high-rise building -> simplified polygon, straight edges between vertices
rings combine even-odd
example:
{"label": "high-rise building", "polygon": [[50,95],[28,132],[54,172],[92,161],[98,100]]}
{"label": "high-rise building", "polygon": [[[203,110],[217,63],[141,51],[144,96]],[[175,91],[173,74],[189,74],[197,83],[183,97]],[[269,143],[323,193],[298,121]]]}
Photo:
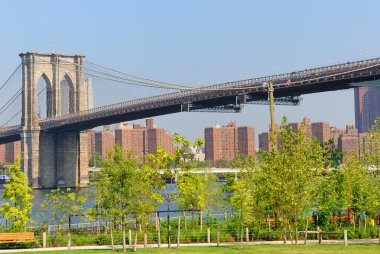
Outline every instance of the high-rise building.
{"label": "high-rise building", "polygon": [[230,122],[225,126],[216,125],[215,127],[207,128],[205,130],[205,160],[216,161],[223,160],[228,161],[234,159],[237,147],[236,126],[236,122]]}
{"label": "high-rise building", "polygon": [[317,138],[320,142],[326,142],[330,140],[331,134],[329,122],[318,122],[316,123],[312,123],[311,126],[311,131],[313,136]]}
{"label": "high-rise building", "polygon": [[217,125],[215,127],[211,128],[206,128],[204,133],[205,145],[205,160],[215,161],[220,160],[222,160],[223,156],[222,155],[222,148],[221,135],[222,131],[221,126]]}
{"label": "high-rise building", "polygon": [[255,154],[255,148],[254,127],[241,127],[237,128],[235,122],[229,122],[226,126],[222,126],[218,125],[209,128],[205,128],[205,160],[216,161],[223,160],[228,161],[233,160],[238,152],[244,155],[250,155]]}
{"label": "high-rise building", "polygon": [[108,152],[113,150],[113,148],[115,144],[115,138],[114,133],[107,124],[105,127],[104,125],[102,132],[97,132],[95,135],[95,151],[100,154],[103,158],[107,158],[108,156]]}
{"label": "high-rise building", "polygon": [[135,157],[140,157],[147,154],[156,152],[158,147],[163,149],[170,154],[174,154],[174,149],[172,136],[166,131],[160,128],[157,128],[151,117],[146,120],[146,126],[139,125],[135,124],[131,127],[128,123],[124,123],[121,125],[119,125],[115,131],[115,142],[120,145],[125,153],[128,153],[132,151]]}
{"label": "high-rise building", "polygon": [[146,147],[145,154],[156,153],[157,149],[157,148],[161,148],[172,155],[174,152],[173,141],[172,137],[169,133],[164,130],[160,128],[149,128],[145,131],[146,139]]}
{"label": "high-rise building", "polygon": [[0,164],[4,164],[6,162],[5,149],[6,144],[5,146],[5,144],[1,144],[0,147]]}
{"label": "high-rise building", "polygon": [[380,116],[380,88],[372,87],[359,87],[355,89],[354,93],[355,103],[355,124],[358,129],[359,133],[368,132],[376,119],[376,118]]}
{"label": "high-rise building", "polygon": [[5,161],[8,163],[14,163],[16,158],[21,156],[21,143],[20,141],[17,141],[13,142],[5,144]]}
{"label": "high-rise building", "polygon": [[343,159],[344,161],[348,156],[353,155],[359,156],[359,139],[358,130],[351,124],[347,125],[346,126],[346,130],[344,134],[340,135],[339,140],[339,146],[342,152],[346,154]]}
{"label": "high-rise building", "polygon": [[[260,134],[259,135],[259,148],[264,150],[267,151],[271,152],[272,151],[272,147],[270,145],[270,137],[269,132],[265,132]],[[274,130],[277,131],[279,130],[279,124],[275,123],[274,126]],[[277,144],[275,145],[278,145],[278,141],[280,140],[277,140]],[[269,124],[269,128],[270,130],[270,126]]]}
{"label": "high-rise building", "polygon": [[255,129],[253,126],[247,127],[238,127],[237,132],[238,130],[238,150],[240,154],[245,155],[250,155],[255,154],[256,150],[255,145]]}
{"label": "high-rise building", "polygon": [[289,123],[288,126],[289,127],[291,127],[294,132],[297,132],[301,130],[302,129],[307,137],[311,137],[312,133],[311,123],[310,118],[304,117],[302,122],[293,123]]}
{"label": "high-rise building", "polygon": [[330,138],[332,139],[334,146],[335,147],[339,147],[339,137],[344,134],[344,130],[336,128],[337,127],[331,127],[330,130]]}
{"label": "high-rise building", "polygon": [[95,131],[93,130],[89,130],[87,131],[87,135],[88,143],[87,141],[88,149],[88,158],[91,159],[91,158],[95,152]]}
{"label": "high-rise building", "polygon": [[264,150],[267,151],[271,152],[272,151],[269,140],[269,134],[268,132],[264,132],[264,133],[259,134],[258,139],[259,137],[259,148]]}

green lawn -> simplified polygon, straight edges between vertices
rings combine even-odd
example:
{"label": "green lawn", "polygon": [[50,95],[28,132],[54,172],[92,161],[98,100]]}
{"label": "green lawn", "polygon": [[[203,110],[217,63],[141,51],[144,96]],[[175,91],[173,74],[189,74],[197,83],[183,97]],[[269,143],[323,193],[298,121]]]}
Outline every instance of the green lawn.
{"label": "green lawn", "polygon": [[[350,254],[350,253],[354,254],[358,253],[363,254],[374,254],[380,253],[380,246],[376,244],[359,244],[346,246],[330,244],[322,245],[311,244],[309,245],[260,245],[237,247],[239,246],[205,247],[182,247],[178,249],[174,249],[160,248],[162,249],[154,248],[143,249],[141,248],[137,249],[137,253],[173,253],[190,254],[194,253],[205,254],[218,253],[222,254],[241,253],[256,253],[254,254],[267,253],[274,254],[281,253],[306,254],[313,253],[319,253]],[[32,253],[50,254],[54,253],[65,254],[95,254],[112,253],[111,250],[72,250],[70,251],[60,251],[38,252],[34,252]],[[122,253],[122,250],[118,249],[116,253]],[[127,249],[127,253],[133,252],[131,249]]]}

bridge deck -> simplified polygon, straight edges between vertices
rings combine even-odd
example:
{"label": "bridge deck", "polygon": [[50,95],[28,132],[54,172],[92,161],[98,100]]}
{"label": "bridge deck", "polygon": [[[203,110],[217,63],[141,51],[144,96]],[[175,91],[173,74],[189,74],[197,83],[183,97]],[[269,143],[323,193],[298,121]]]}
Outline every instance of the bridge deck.
{"label": "bridge deck", "polygon": [[[297,96],[304,94],[338,90],[351,88],[353,83],[376,80],[380,79],[380,58],[376,58],[368,60],[351,62],[318,68],[309,69],[278,75],[264,77],[260,78],[243,80],[187,90],[155,96],[109,105],[58,117],[46,119],[40,122],[40,128],[44,131],[59,132],[65,130],[83,130],[103,125],[155,116],[207,108],[224,105],[238,106],[244,104],[255,101],[265,100],[267,98],[266,83],[273,82],[276,97]],[[20,139],[21,126],[14,126],[0,131],[0,143],[10,142]]]}

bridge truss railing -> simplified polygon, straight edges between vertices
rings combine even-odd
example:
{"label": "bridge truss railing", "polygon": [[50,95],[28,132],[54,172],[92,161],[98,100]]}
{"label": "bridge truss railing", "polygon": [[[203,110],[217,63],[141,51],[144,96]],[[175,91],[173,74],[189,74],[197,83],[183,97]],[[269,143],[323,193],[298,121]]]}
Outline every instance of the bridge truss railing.
{"label": "bridge truss railing", "polygon": [[[52,118],[41,121],[41,123],[47,125],[46,127],[53,127],[60,123],[66,122],[66,120],[74,120],[73,118],[85,115],[89,119],[100,113],[115,109],[128,107],[139,109],[149,108],[177,104],[189,103],[217,95],[221,97],[225,95],[244,93],[251,91],[261,91],[265,92],[266,88],[264,84],[269,82],[273,82],[275,87],[283,87],[291,84],[292,86],[319,81],[325,81],[343,79],[353,75],[359,76],[364,75],[368,75],[368,69],[380,66],[380,58],[366,60],[354,62],[350,62],[317,68],[307,69],[301,71],[252,79],[243,80],[196,88],[160,95],[124,102],[108,105],[57,117]],[[380,71],[377,69],[373,71]]]}

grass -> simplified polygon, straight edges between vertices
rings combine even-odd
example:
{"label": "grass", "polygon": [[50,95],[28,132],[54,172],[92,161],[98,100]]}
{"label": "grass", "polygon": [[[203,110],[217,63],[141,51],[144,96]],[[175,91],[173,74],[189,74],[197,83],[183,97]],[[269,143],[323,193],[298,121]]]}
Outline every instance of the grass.
{"label": "grass", "polygon": [[[278,254],[290,253],[299,254],[309,254],[313,253],[322,254],[328,253],[341,254],[357,254],[355,253],[365,254],[380,253],[380,246],[376,244],[352,244],[346,247],[342,245],[329,244],[323,245],[310,244],[308,245],[262,245],[240,246],[233,245],[220,247],[212,246],[182,247],[178,249],[174,248],[170,250],[166,248],[146,248],[148,249],[139,248],[136,253],[167,253],[193,254],[191,253],[200,254],[205,254],[216,253],[220,254],[243,253],[252,253],[259,254],[263,253]],[[105,253],[112,254],[111,250],[72,250],[70,251],[56,251],[34,252],[32,253],[51,254],[55,253],[64,254],[101,254]],[[117,249],[116,253],[122,253],[123,250]],[[132,253],[131,248],[127,249],[127,253]]]}

